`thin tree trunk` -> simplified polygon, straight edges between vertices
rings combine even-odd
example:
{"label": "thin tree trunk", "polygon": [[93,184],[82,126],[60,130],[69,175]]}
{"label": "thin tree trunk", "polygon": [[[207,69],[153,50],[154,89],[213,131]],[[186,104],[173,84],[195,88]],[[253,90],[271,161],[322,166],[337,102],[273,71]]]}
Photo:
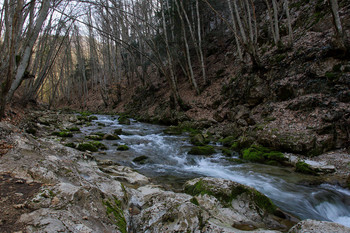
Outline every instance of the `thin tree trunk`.
{"label": "thin tree trunk", "polygon": [[291,24],[291,20],[289,10],[289,0],[285,0],[284,3],[286,4],[284,4],[287,20],[288,29],[289,41],[289,46],[292,46],[293,44],[293,32]]}
{"label": "thin tree trunk", "polygon": [[52,1],[46,0],[48,1],[43,1],[38,18],[36,21],[35,27],[34,27],[32,35],[28,40],[28,42],[25,46],[25,48],[18,67],[16,71],[15,79],[14,80],[11,85],[11,87],[6,98],[7,102],[10,102],[16,89],[18,88],[22,80],[24,72],[25,72],[29,62],[32,52],[33,47],[36,41],[41,30],[41,28],[48,14],[48,13],[50,6],[50,2]]}
{"label": "thin tree trunk", "polygon": [[201,24],[199,10],[199,4],[198,0],[196,0],[196,8],[197,18],[198,36],[198,45],[200,54],[201,64],[203,79],[205,84],[207,83],[206,72],[206,68],[204,62],[204,58],[202,48],[201,28]]}
{"label": "thin tree trunk", "polygon": [[278,8],[276,0],[272,0],[273,9],[274,15],[274,24],[275,30],[276,42],[277,46],[279,42],[280,44],[280,39],[279,26],[278,19],[279,21],[278,16]]}
{"label": "thin tree trunk", "polygon": [[339,10],[338,1],[336,0],[328,0],[329,4],[331,5],[331,9],[333,18],[333,21],[335,29],[336,35],[337,40],[340,42],[340,47],[346,48],[345,47],[345,36],[340,18],[339,14]]}
{"label": "thin tree trunk", "polygon": [[197,94],[199,95],[200,93],[197,83],[194,76],[191,59],[188,43],[187,38],[185,26],[184,21],[179,8],[177,1],[175,1],[176,3],[178,14],[180,18],[181,22],[181,29],[182,27],[184,41],[186,53],[187,63],[191,82]]}
{"label": "thin tree trunk", "polygon": [[243,61],[243,58],[240,44],[239,39],[237,33],[237,29],[235,20],[234,13],[232,6],[231,0],[227,0],[227,1],[229,8],[231,16],[232,22],[232,27],[234,30],[234,35],[237,48],[237,50],[238,56],[240,61]]}

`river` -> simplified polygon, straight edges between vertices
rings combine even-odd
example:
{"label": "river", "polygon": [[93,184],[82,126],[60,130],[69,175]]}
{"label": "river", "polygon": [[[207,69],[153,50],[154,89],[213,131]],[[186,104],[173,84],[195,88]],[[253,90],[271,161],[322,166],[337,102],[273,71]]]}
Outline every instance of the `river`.
{"label": "river", "polygon": [[[165,126],[149,124],[132,121],[131,125],[120,125],[116,116],[96,115],[98,120],[93,121],[91,125],[82,127],[80,134],[74,135],[75,139],[97,132],[111,133],[116,129],[122,129],[124,133],[119,141],[102,141],[109,148],[104,153],[94,153],[98,158],[111,160],[123,165],[132,167],[140,173],[152,178],[157,182],[164,183],[175,187],[180,185],[189,179],[202,176],[214,177],[227,179],[253,187],[266,195],[281,209],[303,219],[312,219],[336,222],[350,227],[350,191],[337,186],[326,184],[310,185],[315,182],[316,177],[295,173],[289,168],[250,163],[239,164],[227,161],[225,156],[218,149],[216,154],[209,156],[188,155],[187,153],[191,147],[187,135],[176,136],[164,134]],[[142,165],[132,162],[133,159],[142,155],[148,156],[147,164]],[[130,151],[116,151],[116,143],[129,145]]]}

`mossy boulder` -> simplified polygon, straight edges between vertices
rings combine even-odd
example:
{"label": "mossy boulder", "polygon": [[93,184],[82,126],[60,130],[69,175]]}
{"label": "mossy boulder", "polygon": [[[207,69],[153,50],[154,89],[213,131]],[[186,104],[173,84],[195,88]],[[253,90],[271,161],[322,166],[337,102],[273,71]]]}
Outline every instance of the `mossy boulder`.
{"label": "mossy boulder", "polygon": [[171,126],[169,127],[163,131],[165,133],[171,135],[181,135],[183,131],[181,127],[175,126]]}
{"label": "mossy boulder", "polygon": [[77,116],[77,119],[80,121],[84,122],[88,122],[89,120],[90,119],[86,116]]}
{"label": "mossy boulder", "polygon": [[317,172],[312,169],[308,164],[303,161],[298,161],[296,164],[295,171],[300,173],[312,175],[317,175]]}
{"label": "mossy boulder", "polygon": [[105,133],[101,132],[95,132],[92,134],[90,135],[97,135],[103,138],[105,135]]}
{"label": "mossy boulder", "polygon": [[98,120],[98,117],[96,116],[90,116],[88,119],[88,121]]}
{"label": "mossy boulder", "polygon": [[221,150],[222,154],[223,154],[228,157],[231,157],[233,153],[233,151],[227,148],[222,148]]}
{"label": "mossy boulder", "polygon": [[118,119],[119,124],[130,125],[131,123],[130,119],[126,116],[120,116]]}
{"label": "mossy boulder", "polygon": [[101,141],[103,138],[103,136],[93,134],[91,135],[85,136],[85,138],[97,141]]}
{"label": "mossy boulder", "polygon": [[103,123],[99,122],[98,122],[97,125],[103,127],[107,126]]}
{"label": "mossy boulder", "polygon": [[118,151],[125,151],[129,150],[129,147],[126,145],[119,145],[117,148]]}
{"label": "mossy boulder", "polygon": [[97,152],[98,150],[98,148],[92,144],[90,143],[80,143],[77,147],[78,150],[82,151],[86,151]]}
{"label": "mossy boulder", "polygon": [[82,111],[84,112],[80,112],[80,115],[84,117],[87,117],[91,115],[93,113],[91,113],[87,111]]}
{"label": "mossy boulder", "polygon": [[115,129],[113,132],[114,135],[122,135],[123,134],[123,130],[121,129]]}
{"label": "mossy boulder", "polygon": [[275,214],[277,209],[277,208],[268,197],[253,188],[232,181],[216,178],[196,178],[185,183],[184,187],[184,191],[188,194],[195,196],[207,195],[215,197],[223,206],[228,207],[233,206],[234,201],[238,202],[243,201],[248,202],[251,209],[259,210],[260,214],[266,212],[270,214]]}
{"label": "mossy boulder", "polygon": [[68,128],[69,131],[74,132],[79,132],[80,131],[79,127],[73,126],[75,127],[72,127]]}
{"label": "mossy boulder", "polygon": [[245,148],[248,148],[254,143],[255,139],[253,137],[249,136],[240,136],[236,141],[235,139],[231,145],[230,149],[235,151],[238,152]]}
{"label": "mossy boulder", "polygon": [[223,146],[227,147],[231,147],[233,143],[234,144],[236,142],[237,138],[236,136],[229,136],[227,137],[219,140],[219,141]]}
{"label": "mossy boulder", "polygon": [[140,156],[133,159],[133,162],[141,164],[145,164],[147,159],[148,159],[148,156],[143,156],[145,155],[141,156]]}
{"label": "mossy boulder", "polygon": [[246,160],[259,163],[263,163],[273,165],[277,165],[282,164],[286,161],[288,160],[284,155],[282,152],[274,151],[259,145],[252,145],[251,147],[243,150],[242,153],[242,157],[245,161]]}
{"label": "mossy boulder", "polygon": [[64,144],[65,146],[73,148],[76,148],[76,144],[72,142]]}
{"label": "mossy boulder", "polygon": [[208,141],[202,134],[196,133],[198,134],[191,135],[190,140],[191,144],[195,145],[196,146],[204,146],[208,144],[209,143],[209,139]]}
{"label": "mossy boulder", "polygon": [[190,151],[189,150],[188,154],[197,155],[211,155],[215,153],[215,150],[213,146],[209,145],[204,145],[206,146],[198,146],[192,147]]}
{"label": "mossy boulder", "polygon": [[120,140],[121,139],[118,135],[106,134],[103,136],[103,139],[108,140]]}
{"label": "mossy boulder", "polygon": [[89,142],[89,143],[101,150],[107,150],[108,149],[106,145],[98,141],[93,141]]}
{"label": "mossy boulder", "polygon": [[62,131],[60,132],[53,132],[52,135],[62,137],[73,137],[73,134],[69,131]]}

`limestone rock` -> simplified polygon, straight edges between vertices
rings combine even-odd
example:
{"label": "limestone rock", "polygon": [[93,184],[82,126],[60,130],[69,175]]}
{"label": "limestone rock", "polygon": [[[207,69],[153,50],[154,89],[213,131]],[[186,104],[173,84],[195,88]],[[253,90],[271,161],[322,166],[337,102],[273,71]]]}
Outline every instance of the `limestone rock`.
{"label": "limestone rock", "polygon": [[307,219],[309,220],[304,220],[300,222],[290,229],[288,233],[306,233],[304,232],[311,233],[320,233],[318,232],[327,233],[346,233],[350,232],[350,228],[344,226],[340,224],[332,222],[321,221],[313,220]]}

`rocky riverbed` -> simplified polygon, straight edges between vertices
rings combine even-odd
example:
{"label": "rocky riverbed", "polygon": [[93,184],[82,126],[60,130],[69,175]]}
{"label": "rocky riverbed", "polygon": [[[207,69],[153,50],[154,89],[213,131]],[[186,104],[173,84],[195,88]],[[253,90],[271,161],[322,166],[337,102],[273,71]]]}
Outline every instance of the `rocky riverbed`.
{"label": "rocky riverbed", "polygon": [[310,220],[299,222],[296,226],[291,227],[299,221],[294,217],[280,210],[264,195],[253,188],[227,180],[216,178],[197,178],[186,182],[183,192],[174,192],[154,183],[147,177],[126,166],[122,166],[112,161],[96,159],[93,153],[86,151],[84,152],[62,145],[56,136],[51,136],[51,130],[71,127],[80,121],[75,114],[59,114],[55,112],[33,113],[34,121],[27,121],[21,129],[5,122],[0,123],[0,138],[3,149],[1,153],[0,162],[1,217],[0,226],[2,232],[131,232],[268,232],[306,232],[318,232],[321,227],[323,232],[349,232],[350,229],[340,224]]}

